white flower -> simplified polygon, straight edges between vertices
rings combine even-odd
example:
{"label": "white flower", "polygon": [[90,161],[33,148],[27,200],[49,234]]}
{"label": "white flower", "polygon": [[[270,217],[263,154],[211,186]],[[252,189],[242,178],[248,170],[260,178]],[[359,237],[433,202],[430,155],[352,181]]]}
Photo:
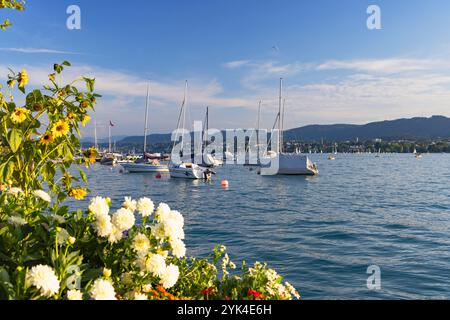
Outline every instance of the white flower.
{"label": "white flower", "polygon": [[51,214],[49,217],[55,221],[59,224],[63,224],[67,221],[66,220],[63,216],[55,214]]}
{"label": "white flower", "polygon": [[74,289],[67,291],[67,299],[70,300],[83,300],[83,296],[81,291]]}
{"label": "white flower", "polygon": [[46,265],[38,265],[31,268],[27,275],[27,281],[33,286],[40,290],[40,294],[45,297],[49,298],[56,294],[59,291],[60,285],[59,281],[53,269]]}
{"label": "white flower", "polygon": [[130,197],[125,197],[125,199],[122,205],[123,207],[124,208],[130,210],[132,212],[134,212],[136,210],[137,204],[136,200],[134,200]]}
{"label": "white flower", "polygon": [[172,248],[172,252],[175,257],[180,258],[184,257],[186,253],[186,249],[185,245],[183,241],[178,239],[177,239],[170,241],[170,243]]}
{"label": "white flower", "polygon": [[116,300],[115,294],[116,295],[114,288],[110,280],[98,279],[93,283],[93,285],[90,292],[91,297],[95,300]]}
{"label": "white flower", "polygon": [[111,232],[108,237],[108,242],[110,242],[112,244],[119,242],[123,237],[123,231],[118,229],[114,224],[112,227],[112,228]]}
{"label": "white flower", "polygon": [[96,217],[100,216],[104,216],[109,214],[109,206],[106,199],[101,197],[96,197],[92,199],[88,208],[90,212],[92,212]]}
{"label": "white flower", "polygon": [[146,217],[151,216],[154,210],[154,204],[151,199],[145,197],[140,199],[139,200],[137,204],[137,210],[141,213],[142,217]]}
{"label": "white flower", "polygon": [[164,216],[169,213],[171,209],[170,208],[166,203],[160,203],[158,207],[155,212],[155,216],[158,222],[162,221],[159,219],[163,216]]}
{"label": "white flower", "polygon": [[179,222],[179,221],[172,219],[170,219],[163,222],[164,228],[165,237],[171,239],[184,239],[185,235],[184,232],[183,227]]}
{"label": "white flower", "polygon": [[133,240],[133,248],[139,255],[143,255],[147,253],[150,247],[150,242],[146,235],[145,235],[141,233],[137,234]]}
{"label": "white flower", "polygon": [[10,225],[17,226],[22,226],[27,224],[27,221],[24,219],[18,216],[10,216],[7,221]]}
{"label": "white flower", "polygon": [[285,286],[288,292],[297,299],[300,299],[300,295],[296,289],[288,282],[285,282]]}
{"label": "white flower", "polygon": [[173,264],[170,264],[170,265],[166,267],[163,274],[159,277],[161,278],[160,284],[162,284],[164,288],[168,289],[174,286],[176,283],[179,277],[179,267]]}
{"label": "white flower", "polygon": [[145,293],[149,293],[152,289],[152,285],[150,284],[146,284],[142,286],[142,291]]}
{"label": "white flower", "polygon": [[165,272],[166,266],[165,259],[162,255],[156,254],[151,254],[150,256],[146,257],[144,257],[144,262],[145,270],[152,273],[152,274],[156,276],[160,276]]}
{"label": "white flower", "polygon": [[128,209],[122,208],[121,208],[113,214],[112,218],[112,222],[116,228],[122,231],[125,231],[130,229],[134,226],[135,220],[135,218],[133,212]]}
{"label": "white flower", "polygon": [[134,300],[148,300],[148,296],[147,295],[143,293],[139,293],[135,292],[134,295]]}
{"label": "white flower", "polygon": [[34,190],[32,194],[36,197],[41,199],[49,203],[51,202],[51,198],[49,194],[42,190]]}
{"label": "white flower", "polygon": [[107,237],[111,234],[113,230],[113,226],[111,222],[111,217],[108,215],[97,215],[96,218],[95,223],[95,227],[97,231],[97,234],[101,237]]}
{"label": "white flower", "polygon": [[157,239],[161,240],[164,239],[165,236],[164,223],[157,223],[157,224],[151,227],[151,232],[153,236]]}
{"label": "white flower", "polygon": [[61,228],[59,232],[57,234],[57,240],[59,245],[61,245],[65,243],[69,238],[70,236],[66,229],[62,228]]}
{"label": "white flower", "polygon": [[21,188],[15,187],[11,187],[10,189],[9,187],[8,193],[12,195],[16,196],[20,194],[24,194],[23,190]]}

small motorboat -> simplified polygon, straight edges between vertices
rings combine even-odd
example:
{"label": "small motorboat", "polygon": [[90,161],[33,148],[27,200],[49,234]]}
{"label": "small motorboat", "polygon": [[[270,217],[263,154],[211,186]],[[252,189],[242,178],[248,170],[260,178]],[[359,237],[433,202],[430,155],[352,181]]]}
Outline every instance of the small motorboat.
{"label": "small motorboat", "polygon": [[174,164],[169,167],[170,176],[173,178],[196,179],[205,179],[204,171],[205,172],[206,171],[196,164],[190,163],[182,163],[178,165],[174,165]]}

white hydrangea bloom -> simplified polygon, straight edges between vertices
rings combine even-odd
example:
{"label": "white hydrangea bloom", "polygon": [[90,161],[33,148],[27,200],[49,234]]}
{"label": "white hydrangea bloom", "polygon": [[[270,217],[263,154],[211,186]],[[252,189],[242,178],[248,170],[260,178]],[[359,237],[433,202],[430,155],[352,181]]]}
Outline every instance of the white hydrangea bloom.
{"label": "white hydrangea bloom", "polygon": [[130,210],[132,212],[134,212],[136,210],[137,206],[137,202],[130,197],[125,197],[123,204],[122,203],[123,208]]}
{"label": "white hydrangea bloom", "polygon": [[166,289],[172,288],[176,283],[178,281],[179,275],[179,267],[173,264],[170,264],[170,265],[166,267],[163,273],[160,277],[161,281],[160,282],[161,285]]}
{"label": "white hydrangea bloom", "polygon": [[183,241],[178,239],[173,239],[175,240],[170,241],[171,246],[173,255],[178,258],[183,258],[186,254],[186,249],[185,245]]}
{"label": "white hydrangea bloom", "polygon": [[81,291],[79,290],[74,289],[67,291],[67,299],[70,300],[83,300],[83,296]]}
{"label": "white hydrangea bloom", "polygon": [[112,222],[116,228],[122,231],[125,231],[130,229],[134,226],[135,222],[135,217],[132,211],[128,210],[130,209],[121,208],[113,214],[112,218]]}
{"label": "white hydrangea bloom", "polygon": [[133,240],[133,244],[132,246],[134,251],[135,251],[140,255],[144,255],[149,252],[148,251],[150,248],[150,242],[146,235],[145,235],[141,233],[137,234]]}
{"label": "white hydrangea bloom", "polygon": [[38,265],[31,268],[31,269],[27,274],[27,280],[31,286],[35,286],[36,288],[40,290],[40,294],[45,297],[49,298],[58,293],[60,286],[59,281],[53,269],[46,265]]}
{"label": "white hydrangea bloom", "polygon": [[96,197],[92,199],[88,208],[90,212],[92,212],[96,217],[100,216],[104,216],[109,214],[109,206],[106,199],[101,197]]}
{"label": "white hydrangea bloom", "polygon": [[46,192],[42,190],[36,190],[31,193],[36,197],[39,198],[49,203],[51,202],[51,198],[49,194]]}
{"label": "white hydrangea bloom", "polygon": [[139,199],[137,205],[137,209],[143,217],[146,217],[151,216],[154,210],[154,204],[152,200],[148,198],[144,197],[144,198]]}
{"label": "white hydrangea bloom", "polygon": [[93,284],[93,285],[90,292],[90,296],[95,300],[116,300],[115,294],[116,295],[114,288],[110,280],[101,279],[97,279]]}

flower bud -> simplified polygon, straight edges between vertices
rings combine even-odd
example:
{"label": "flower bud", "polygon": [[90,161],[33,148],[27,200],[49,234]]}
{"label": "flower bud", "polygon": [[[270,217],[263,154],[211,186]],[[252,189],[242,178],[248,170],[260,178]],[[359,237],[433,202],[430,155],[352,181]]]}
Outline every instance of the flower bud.
{"label": "flower bud", "polygon": [[103,275],[105,278],[109,278],[111,275],[111,269],[105,268],[103,270]]}
{"label": "flower bud", "polygon": [[73,245],[76,241],[76,238],[74,237],[69,237],[68,240],[69,244]]}

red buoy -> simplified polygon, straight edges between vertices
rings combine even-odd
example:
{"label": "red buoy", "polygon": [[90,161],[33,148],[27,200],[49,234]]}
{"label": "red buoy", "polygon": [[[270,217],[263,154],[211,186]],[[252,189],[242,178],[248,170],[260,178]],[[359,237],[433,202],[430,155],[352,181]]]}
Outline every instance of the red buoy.
{"label": "red buoy", "polygon": [[226,180],[222,180],[221,184],[222,188],[228,188],[229,186],[229,182]]}
{"label": "red buoy", "polygon": [[161,179],[161,177],[162,177],[160,173],[157,173],[155,177],[157,179]]}

